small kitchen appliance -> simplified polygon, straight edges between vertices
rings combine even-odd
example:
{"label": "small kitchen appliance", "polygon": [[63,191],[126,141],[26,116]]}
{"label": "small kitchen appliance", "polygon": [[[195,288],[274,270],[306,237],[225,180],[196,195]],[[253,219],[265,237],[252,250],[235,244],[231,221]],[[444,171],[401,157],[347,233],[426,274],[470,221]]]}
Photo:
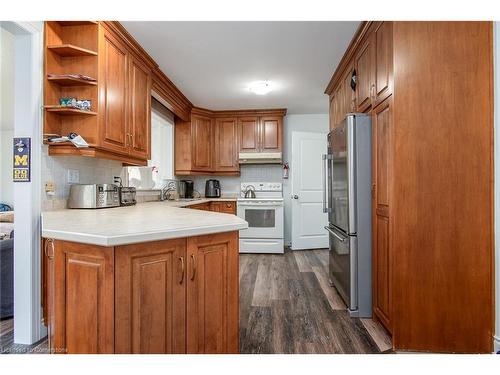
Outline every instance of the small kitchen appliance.
{"label": "small kitchen appliance", "polygon": [[328,224],[325,228],[329,234],[329,275],[330,281],[336,288],[346,303],[350,315],[354,317],[372,317],[372,290],[371,279],[372,259],[371,244],[372,238],[371,205],[372,193],[371,148],[372,130],[370,116],[354,113],[347,115],[346,119],[328,134],[328,152],[323,157],[323,211],[328,214]]}
{"label": "small kitchen appliance", "polygon": [[119,187],[114,184],[74,184],[70,186],[70,192],[68,202],[68,207],[78,209],[90,209],[116,207],[120,206],[120,200]]}
{"label": "small kitchen appliance", "polygon": [[119,189],[120,203],[121,206],[125,206],[134,205],[137,203],[136,198],[136,188],[134,187],[120,187]]}
{"label": "small kitchen appliance", "polygon": [[205,197],[208,198],[220,198],[221,194],[221,191],[220,184],[219,180],[214,179],[210,179],[206,181],[205,190]]}
{"label": "small kitchen appliance", "polygon": [[[237,216],[248,222],[248,229],[240,231],[239,249],[241,253],[284,253],[284,218],[282,182],[243,182],[240,187],[240,197],[237,202]],[[254,191],[254,197],[250,198],[247,192]]]}
{"label": "small kitchen appliance", "polygon": [[182,189],[181,185],[184,185],[184,197],[181,196],[181,198],[191,199],[194,198],[194,182],[191,180],[181,180],[179,186],[181,191]]}

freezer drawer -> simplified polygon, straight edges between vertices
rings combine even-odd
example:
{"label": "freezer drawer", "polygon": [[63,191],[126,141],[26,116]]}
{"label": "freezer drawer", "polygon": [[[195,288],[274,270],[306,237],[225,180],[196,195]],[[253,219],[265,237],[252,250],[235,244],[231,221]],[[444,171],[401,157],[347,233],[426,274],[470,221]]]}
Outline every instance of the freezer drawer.
{"label": "freezer drawer", "polygon": [[329,275],[331,283],[335,286],[350,311],[357,311],[358,307],[357,282],[357,240],[356,236],[348,236],[337,229],[333,227],[326,227],[329,233],[330,250],[329,253]]}

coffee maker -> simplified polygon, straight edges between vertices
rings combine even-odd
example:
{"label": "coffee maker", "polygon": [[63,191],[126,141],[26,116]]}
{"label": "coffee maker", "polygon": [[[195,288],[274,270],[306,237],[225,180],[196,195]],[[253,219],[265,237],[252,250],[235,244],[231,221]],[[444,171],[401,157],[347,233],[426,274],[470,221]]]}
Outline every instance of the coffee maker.
{"label": "coffee maker", "polygon": [[194,184],[192,180],[180,180],[179,183],[179,196],[180,198],[191,199],[193,198],[194,188]]}

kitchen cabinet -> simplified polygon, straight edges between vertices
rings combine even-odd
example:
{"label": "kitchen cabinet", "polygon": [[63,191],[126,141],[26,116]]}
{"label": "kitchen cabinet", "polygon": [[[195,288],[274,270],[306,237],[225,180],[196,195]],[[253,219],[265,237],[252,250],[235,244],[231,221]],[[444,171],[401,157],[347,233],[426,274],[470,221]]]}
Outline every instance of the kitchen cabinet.
{"label": "kitchen cabinet", "polygon": [[260,117],[261,139],[261,152],[281,152],[282,144],[282,117]]}
{"label": "kitchen cabinet", "polygon": [[53,310],[49,307],[49,332],[53,338],[52,347],[56,352],[61,350],[68,353],[114,353],[114,249],[62,241],[51,241],[49,244],[53,253],[52,259],[53,265],[51,272],[53,276],[53,282],[49,287],[49,295],[53,292],[53,302]]}
{"label": "kitchen cabinet", "polygon": [[236,202],[232,201],[211,201],[210,204],[210,210],[216,212],[227,213],[236,215]]}
{"label": "kitchen cabinet", "polygon": [[192,108],[190,120],[186,121],[176,117],[175,128],[175,175],[240,175],[239,153],[281,152],[282,148],[283,128],[283,117],[287,110],[250,110],[214,111],[198,108]]}
{"label": "kitchen cabinet", "polygon": [[356,104],[358,112],[364,112],[371,107],[372,103],[374,88],[374,82],[375,76],[374,72],[375,68],[374,64],[375,60],[374,58],[375,54],[375,39],[373,34],[369,34],[364,41],[356,54],[355,61],[355,65],[357,78],[356,93]]}
{"label": "kitchen cabinet", "polygon": [[390,98],[375,108],[372,114],[373,154],[373,183],[372,187],[373,201],[372,205],[373,239],[372,259],[373,267],[373,309],[374,317],[382,322],[389,332],[392,332],[392,259],[390,239],[390,195],[392,152],[391,146],[392,118],[392,102]]}
{"label": "kitchen cabinet", "polygon": [[206,202],[204,203],[200,203],[188,206],[187,207],[191,209],[193,209],[209,211],[211,210],[210,203],[211,202]]}
{"label": "kitchen cabinet", "polygon": [[215,120],[214,134],[215,140],[214,144],[215,148],[214,161],[214,172],[239,172],[238,151],[238,123],[235,117],[229,118],[219,118]]}
{"label": "kitchen cabinet", "polygon": [[121,41],[112,34],[101,29],[102,47],[101,46],[102,55],[100,65],[101,72],[100,103],[100,110],[102,114],[100,118],[101,147],[107,150],[125,154],[129,154],[128,109],[127,86],[129,79],[128,65],[129,59],[129,55],[125,46]]}
{"label": "kitchen cabinet", "polygon": [[185,340],[186,306],[186,241],[181,239],[152,242],[121,246],[116,248],[115,263],[116,274],[115,285],[115,353],[133,353],[152,354],[157,353],[180,354],[186,352]]}
{"label": "kitchen cabinet", "polygon": [[193,170],[198,171],[212,171],[213,139],[213,130],[212,121],[210,118],[202,116],[192,116],[192,132],[193,162]]}
{"label": "kitchen cabinet", "polygon": [[234,231],[200,236],[109,247],[46,239],[44,254],[47,277],[46,287],[49,337],[49,346],[54,353],[85,354],[112,353],[132,354],[136,353],[147,354],[218,353],[238,353],[239,347],[239,285],[238,281],[239,257],[238,231]]}
{"label": "kitchen cabinet", "polygon": [[260,152],[260,135],[261,129],[258,116],[252,116],[250,117],[243,117],[238,120],[239,142],[239,152],[249,153],[250,152]]}
{"label": "kitchen cabinet", "polygon": [[374,81],[374,106],[376,106],[392,94],[393,59],[392,22],[381,22],[376,24],[374,39],[376,44],[375,55],[375,61],[374,72],[375,76]]}
{"label": "kitchen cabinet", "polygon": [[238,298],[239,291],[238,260],[238,253],[233,250],[238,248],[238,232],[227,233],[187,238],[187,281],[188,285],[187,298],[187,353],[193,354],[204,353],[238,353],[239,349],[238,326],[239,313]]}
{"label": "kitchen cabinet", "polygon": [[129,153],[134,157],[147,160],[151,158],[150,152],[151,146],[151,73],[147,66],[135,57],[130,57],[129,82],[130,92],[128,96],[130,101],[128,114],[129,118],[128,135],[130,138],[129,148]]}

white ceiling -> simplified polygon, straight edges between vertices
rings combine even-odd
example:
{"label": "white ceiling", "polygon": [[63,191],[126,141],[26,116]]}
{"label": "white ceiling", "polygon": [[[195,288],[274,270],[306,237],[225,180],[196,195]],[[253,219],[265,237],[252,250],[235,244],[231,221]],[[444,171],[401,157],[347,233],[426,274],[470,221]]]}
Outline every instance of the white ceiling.
{"label": "white ceiling", "polygon": [[[163,71],[195,106],[216,110],[264,108],[288,108],[288,114],[328,113],[328,98],[323,92],[360,22],[153,22],[121,22],[130,33],[155,60]],[[276,89],[268,95],[258,96],[248,91],[248,83],[260,80],[269,80],[276,84]]]}

